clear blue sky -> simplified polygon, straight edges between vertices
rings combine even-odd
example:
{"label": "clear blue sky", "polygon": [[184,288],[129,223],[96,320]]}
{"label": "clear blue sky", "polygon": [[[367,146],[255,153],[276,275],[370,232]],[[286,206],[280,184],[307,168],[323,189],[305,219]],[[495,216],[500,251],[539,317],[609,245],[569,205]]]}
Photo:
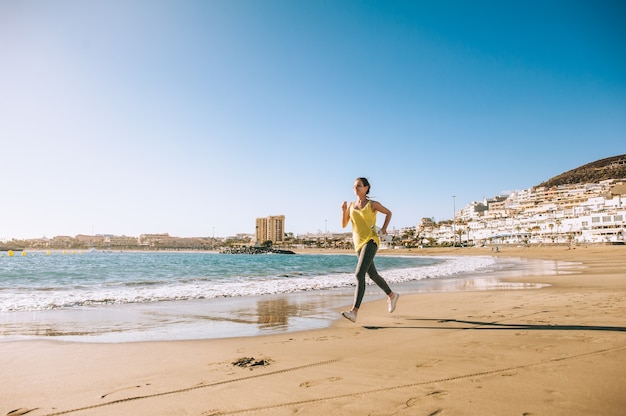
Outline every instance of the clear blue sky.
{"label": "clear blue sky", "polygon": [[340,202],[353,199],[352,184],[357,175],[369,177],[373,196],[394,212],[390,229],[416,225],[421,218],[450,219],[454,208],[516,189],[526,189],[563,172],[595,160],[626,153],[626,3],[622,1],[343,1],[339,0],[75,1],[0,0],[0,238],[34,238],[59,235],[169,233],[176,236],[222,236],[253,232],[256,217],[285,214],[287,232],[340,231]]}

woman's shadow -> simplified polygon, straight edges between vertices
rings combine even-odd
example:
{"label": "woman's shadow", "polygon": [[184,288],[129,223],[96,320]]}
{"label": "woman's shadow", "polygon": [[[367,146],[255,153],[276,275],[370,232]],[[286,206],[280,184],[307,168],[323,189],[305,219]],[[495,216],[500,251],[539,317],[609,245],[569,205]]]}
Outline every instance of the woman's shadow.
{"label": "woman's shadow", "polygon": [[457,330],[539,330],[560,331],[564,330],[579,331],[605,331],[626,332],[626,327],[614,326],[588,325],[568,325],[546,324],[521,324],[492,322],[474,321],[454,319],[418,318],[408,319],[409,321],[434,322],[440,324],[462,324],[462,326],[448,325],[394,326],[362,326],[366,329],[372,330],[389,329],[434,329]]}

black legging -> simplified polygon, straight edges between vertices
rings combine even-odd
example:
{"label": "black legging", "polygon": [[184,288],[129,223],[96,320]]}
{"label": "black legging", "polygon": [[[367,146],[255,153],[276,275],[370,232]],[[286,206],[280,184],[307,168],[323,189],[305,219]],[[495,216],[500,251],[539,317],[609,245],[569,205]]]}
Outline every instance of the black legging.
{"label": "black legging", "polygon": [[384,278],[378,274],[374,264],[374,258],[378,248],[377,244],[373,240],[369,240],[358,252],[359,259],[356,270],[357,286],[355,292],[354,307],[359,308],[363,298],[366,289],[365,278],[366,274],[389,296],[392,292]]}

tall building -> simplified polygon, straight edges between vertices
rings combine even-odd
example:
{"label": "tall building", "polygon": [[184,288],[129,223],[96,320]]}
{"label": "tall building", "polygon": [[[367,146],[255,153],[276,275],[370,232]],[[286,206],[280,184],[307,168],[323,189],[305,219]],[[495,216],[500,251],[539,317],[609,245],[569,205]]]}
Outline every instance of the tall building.
{"label": "tall building", "polygon": [[256,239],[259,244],[261,244],[266,241],[271,241],[272,243],[283,242],[284,240],[284,228],[285,218],[284,214],[279,216],[272,216],[256,219]]}

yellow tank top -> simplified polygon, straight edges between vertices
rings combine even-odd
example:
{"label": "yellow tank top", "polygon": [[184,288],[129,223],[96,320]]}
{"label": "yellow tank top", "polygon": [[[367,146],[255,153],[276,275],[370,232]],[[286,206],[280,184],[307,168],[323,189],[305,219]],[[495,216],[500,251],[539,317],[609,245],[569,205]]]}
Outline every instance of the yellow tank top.
{"label": "yellow tank top", "polygon": [[371,207],[371,201],[368,201],[365,207],[359,210],[354,208],[354,204],[351,204],[350,209],[350,218],[352,226],[353,238],[355,249],[358,252],[368,241],[373,240],[380,247],[380,240],[376,231],[376,212]]}

